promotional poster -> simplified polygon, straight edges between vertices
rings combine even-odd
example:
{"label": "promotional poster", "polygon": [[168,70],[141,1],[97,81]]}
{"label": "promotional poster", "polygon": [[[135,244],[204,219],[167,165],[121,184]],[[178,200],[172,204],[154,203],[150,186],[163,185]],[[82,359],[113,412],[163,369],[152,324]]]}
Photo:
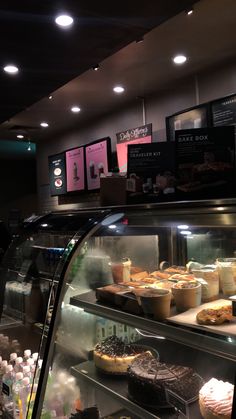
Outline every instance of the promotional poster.
{"label": "promotional poster", "polygon": [[65,194],[66,192],[66,177],[65,160],[65,156],[64,153],[62,153],[52,156],[49,156],[48,160],[49,162],[49,174],[50,190],[51,196],[55,196]]}
{"label": "promotional poster", "polygon": [[99,140],[96,142],[85,147],[86,159],[87,186],[88,190],[94,190],[100,188],[100,175],[108,173],[108,161],[110,157],[111,153],[110,154],[111,147],[110,142],[110,138],[105,138],[107,139]]}
{"label": "promotional poster", "polygon": [[178,184],[177,189],[179,198],[196,199],[207,199],[221,197],[233,197],[235,193],[235,163],[234,126],[224,127],[176,131],[176,157]]}
{"label": "promotional poster", "polygon": [[127,163],[128,145],[132,144],[136,144],[151,143],[152,141],[152,124],[148,124],[146,125],[120,132],[120,133],[116,134],[117,140],[117,144],[116,146],[118,162],[119,170],[121,172],[127,172]]}
{"label": "promotional poster", "polygon": [[129,193],[129,202],[151,202],[166,201],[174,199],[175,193],[176,178],[175,177],[175,143],[158,142],[156,143],[148,144],[128,145],[128,165],[127,190]]}
{"label": "promotional poster", "polygon": [[166,118],[167,140],[175,141],[175,132],[179,130],[190,129],[204,128],[208,127],[208,105],[202,105],[193,109],[179,113],[175,115],[170,116]]}
{"label": "promotional poster", "polygon": [[84,190],[85,188],[85,176],[84,169],[85,171],[84,162],[84,148],[82,147],[78,147],[80,148],[75,148],[66,152],[66,163],[67,185],[67,192],[80,191]]}
{"label": "promotional poster", "polygon": [[236,126],[236,95],[228,97],[213,102],[211,105],[212,115],[213,125],[214,127],[221,126],[225,126],[232,125]]}

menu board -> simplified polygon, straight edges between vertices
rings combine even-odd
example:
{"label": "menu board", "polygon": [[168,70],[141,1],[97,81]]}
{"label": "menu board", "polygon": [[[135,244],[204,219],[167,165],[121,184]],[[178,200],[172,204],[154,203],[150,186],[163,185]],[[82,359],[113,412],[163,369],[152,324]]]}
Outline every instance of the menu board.
{"label": "menu board", "polygon": [[110,138],[106,138],[97,141],[93,143],[86,146],[85,147],[86,163],[87,185],[88,190],[94,190],[100,188],[100,176],[103,174],[107,174],[109,170],[109,163],[111,160],[111,143]]}
{"label": "menu board", "polygon": [[66,176],[65,161],[65,157],[64,153],[54,155],[48,157],[49,165],[49,174],[50,190],[51,196],[61,195],[66,193]]}
{"label": "menu board", "polygon": [[152,143],[152,124],[148,124],[135,128],[126,130],[116,134],[117,140],[117,146],[116,144],[118,163],[120,173],[121,172],[127,172],[127,148],[129,144],[133,144]]}
{"label": "menu board", "polygon": [[171,141],[175,141],[175,132],[179,130],[188,129],[204,128],[208,127],[208,105],[202,105],[193,109],[186,111],[170,116],[166,118],[167,140]]}
{"label": "menu board", "polygon": [[159,143],[131,145],[128,145],[128,167],[127,190],[133,193],[130,197],[137,200],[139,195],[140,202],[151,202],[167,200],[174,198],[176,181],[175,174],[175,143],[159,142]]}
{"label": "menu board", "polygon": [[66,151],[66,163],[67,185],[67,192],[80,191],[84,190],[85,188],[85,175],[84,170],[85,172],[84,155],[84,147],[78,147],[80,148],[75,148],[71,150]]}
{"label": "menu board", "polygon": [[235,95],[228,97],[212,102],[211,106],[212,118],[213,125],[214,127],[221,126],[236,125],[236,95]]}
{"label": "menu board", "polygon": [[177,186],[178,198],[195,199],[221,198],[226,197],[233,197],[235,193],[235,185],[234,138],[234,127],[222,127],[199,129],[176,131],[176,157],[178,184]]}

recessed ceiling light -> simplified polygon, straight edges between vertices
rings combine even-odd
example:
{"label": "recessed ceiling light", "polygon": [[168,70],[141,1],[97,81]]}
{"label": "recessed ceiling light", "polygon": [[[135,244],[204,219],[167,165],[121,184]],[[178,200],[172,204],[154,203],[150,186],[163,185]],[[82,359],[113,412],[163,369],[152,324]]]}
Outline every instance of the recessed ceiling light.
{"label": "recessed ceiling light", "polygon": [[11,74],[17,74],[19,70],[18,67],[12,64],[8,64],[10,65],[7,65],[3,68],[6,73]]}
{"label": "recessed ceiling light", "polygon": [[45,128],[49,126],[50,125],[46,122],[42,122],[41,121],[40,126]]}
{"label": "recessed ceiling light", "polygon": [[115,86],[113,89],[114,92],[117,93],[123,93],[125,89],[123,88],[125,87],[119,86]]}
{"label": "recessed ceiling light", "polygon": [[17,136],[18,139],[23,139],[24,137],[24,136],[20,134],[18,135]]}
{"label": "recessed ceiling light", "polygon": [[177,228],[182,230],[186,230],[189,229],[189,226],[184,224],[180,225],[178,225]]}
{"label": "recessed ceiling light", "polygon": [[186,13],[188,16],[192,15],[194,10],[192,6],[191,8],[187,9],[186,12]]}
{"label": "recessed ceiling light", "polygon": [[71,16],[67,15],[60,15],[56,17],[55,21],[57,25],[63,28],[65,28],[70,27],[73,23],[73,18]]}
{"label": "recessed ceiling light", "polygon": [[53,96],[51,95],[47,98],[50,100],[52,100]]}
{"label": "recessed ceiling light", "polygon": [[97,64],[92,67],[94,71],[98,71],[100,67],[99,64]]}
{"label": "recessed ceiling light", "polygon": [[184,235],[188,236],[186,235],[191,235],[192,233],[191,232],[187,230],[182,230],[184,231],[180,231],[180,234]]}
{"label": "recessed ceiling light", "polygon": [[81,109],[77,106],[73,106],[71,109],[71,110],[73,113],[77,113],[81,111]]}
{"label": "recessed ceiling light", "polygon": [[187,58],[185,55],[178,55],[174,57],[173,60],[175,64],[182,64],[186,62]]}

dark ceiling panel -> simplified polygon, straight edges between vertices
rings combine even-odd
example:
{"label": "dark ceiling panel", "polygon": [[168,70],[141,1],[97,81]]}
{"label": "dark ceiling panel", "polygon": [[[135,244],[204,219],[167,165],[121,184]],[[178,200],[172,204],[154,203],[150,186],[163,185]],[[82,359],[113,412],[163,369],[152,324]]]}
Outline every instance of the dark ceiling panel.
{"label": "dark ceiling panel", "polygon": [[[3,1],[0,5],[0,25],[1,55],[0,62],[1,68],[8,63],[14,63],[20,67],[20,73],[16,76],[10,76],[1,71],[0,78],[1,99],[0,104],[0,122],[5,121],[63,85],[131,42],[139,38],[151,29],[190,6],[195,1],[189,0],[155,0],[139,1],[135,0],[114,2],[110,1],[78,0],[54,1],[50,0],[38,1]],[[69,12],[74,18],[75,22],[72,28],[65,30],[58,28],[54,22],[55,16],[61,12]]]}

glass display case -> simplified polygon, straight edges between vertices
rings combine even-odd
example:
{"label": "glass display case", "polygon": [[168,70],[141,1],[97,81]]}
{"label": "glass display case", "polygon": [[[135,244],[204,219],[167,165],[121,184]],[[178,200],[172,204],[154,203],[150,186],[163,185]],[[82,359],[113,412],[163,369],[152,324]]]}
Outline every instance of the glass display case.
{"label": "glass display case", "polygon": [[[41,330],[37,348],[42,363],[36,370],[37,385],[27,400],[28,417],[48,419],[52,418],[65,419],[91,418],[96,419],[136,419],[213,418],[228,419],[236,417],[236,410],[233,404],[236,352],[236,321],[234,309],[236,289],[236,201],[176,203],[131,207],[118,207],[99,211],[93,216],[78,211],[76,219],[81,221],[76,234],[74,228],[53,278],[59,282],[51,303],[52,295],[46,299],[53,308],[47,330],[46,321],[30,314],[29,327],[24,310],[19,321],[32,330]],[[34,229],[35,246],[41,246],[39,239],[47,221],[38,220]],[[4,303],[2,318],[14,315]],[[44,299],[40,292],[40,305],[45,318]],[[5,299],[9,297],[6,286]],[[43,330],[37,325],[44,323]]]}
{"label": "glass display case", "polygon": [[[56,297],[60,289],[63,270],[67,265],[70,256],[76,243],[80,241],[90,227],[102,214],[92,210],[78,213],[54,213],[39,217],[32,217],[24,222],[21,233],[11,244],[3,260],[1,267],[1,288],[0,311],[1,316],[0,329],[0,380],[1,390],[0,404],[2,415],[6,417],[28,418],[32,417],[33,408],[37,386],[40,375],[50,321]],[[76,232],[76,239],[72,239]]]}

